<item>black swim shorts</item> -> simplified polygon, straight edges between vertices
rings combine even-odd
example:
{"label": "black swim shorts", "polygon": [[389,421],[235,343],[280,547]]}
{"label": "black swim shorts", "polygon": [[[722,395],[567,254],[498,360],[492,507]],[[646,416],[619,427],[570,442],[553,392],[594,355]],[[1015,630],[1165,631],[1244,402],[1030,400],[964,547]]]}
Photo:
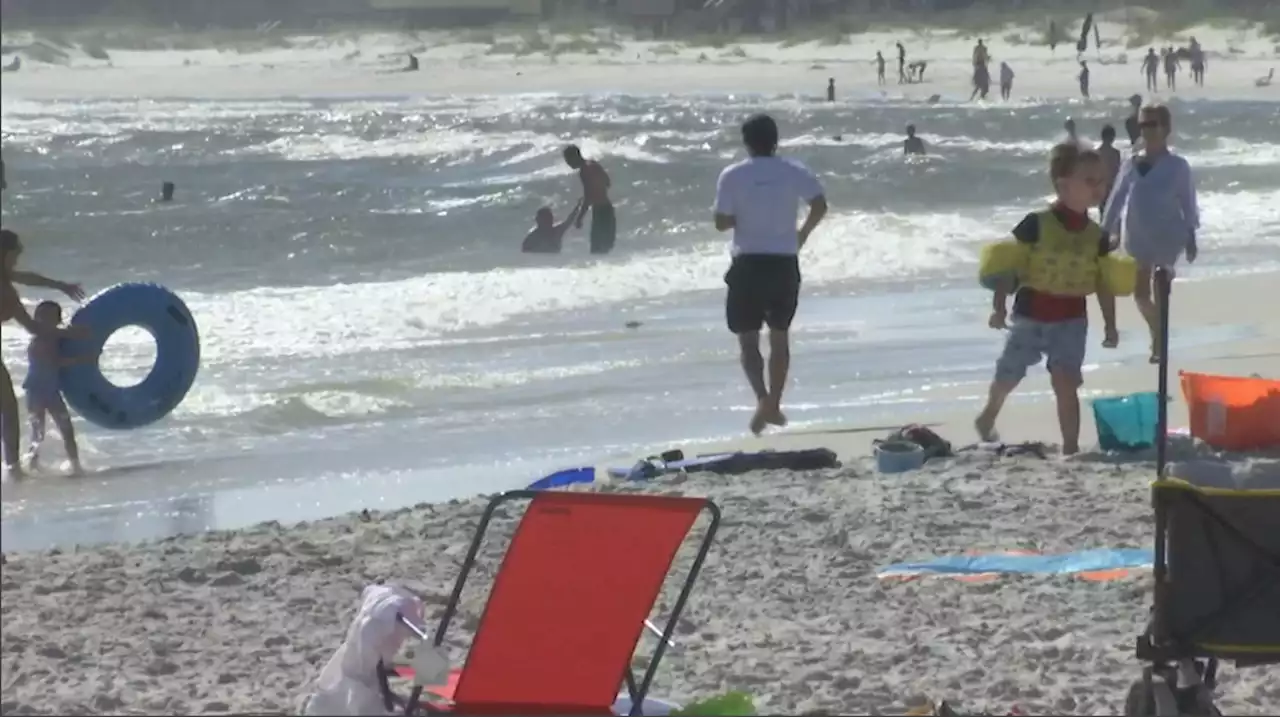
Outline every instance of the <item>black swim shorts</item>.
{"label": "black swim shorts", "polygon": [[726,319],[729,330],[736,334],[758,332],[766,323],[772,331],[788,331],[797,310],[801,278],[798,257],[794,255],[747,254],[735,257],[724,279],[727,286],[726,307]]}
{"label": "black swim shorts", "polygon": [[594,254],[601,254],[608,253],[613,249],[616,242],[617,226],[615,209],[611,203],[593,205],[591,212],[590,241],[590,251]]}

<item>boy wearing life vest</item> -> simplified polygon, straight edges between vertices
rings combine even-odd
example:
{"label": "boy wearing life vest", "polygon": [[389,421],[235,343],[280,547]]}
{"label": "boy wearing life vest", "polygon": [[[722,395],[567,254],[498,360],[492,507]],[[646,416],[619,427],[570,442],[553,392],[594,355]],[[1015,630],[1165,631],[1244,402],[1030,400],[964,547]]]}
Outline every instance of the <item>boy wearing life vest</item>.
{"label": "boy wearing life vest", "polygon": [[[1079,451],[1080,407],[1078,395],[1087,340],[1087,295],[1096,292],[1105,324],[1103,347],[1114,348],[1118,342],[1115,315],[1115,296],[1105,284],[1099,259],[1111,253],[1110,240],[1087,212],[1101,200],[1107,181],[1101,156],[1074,143],[1062,143],[1051,151],[1050,173],[1057,199],[1049,208],[1028,214],[1012,231],[1014,240],[1026,248],[1026,263],[1019,273],[1016,287],[996,286],[990,328],[1008,330],[1005,346],[997,364],[987,404],[974,423],[980,437],[986,441],[998,440],[994,424],[1005,401],[1030,368],[1046,358],[1057,405],[1065,455]],[[1014,298],[1011,318],[1008,313],[1007,301],[1011,288]]]}

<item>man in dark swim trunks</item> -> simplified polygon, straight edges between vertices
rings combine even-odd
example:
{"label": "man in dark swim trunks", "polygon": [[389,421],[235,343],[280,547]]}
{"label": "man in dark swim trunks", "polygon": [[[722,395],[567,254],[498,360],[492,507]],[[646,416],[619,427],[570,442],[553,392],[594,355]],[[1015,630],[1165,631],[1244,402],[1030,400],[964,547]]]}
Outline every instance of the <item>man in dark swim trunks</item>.
{"label": "man in dark swim trunks", "polygon": [[[616,214],[608,195],[611,181],[606,171],[597,161],[585,159],[576,145],[568,145],[562,153],[568,166],[578,171],[583,187],[583,202],[591,213],[590,250],[592,254],[606,254],[612,250],[616,241]],[[588,209],[583,209],[578,215],[575,226],[580,229]]]}
{"label": "man in dark swim trunks", "polygon": [[[725,307],[727,327],[738,339],[741,364],[758,403],[748,426],[758,436],[768,425],[786,426],[787,420],[781,409],[781,400],[790,368],[789,330],[797,310],[801,281],[798,254],[828,210],[823,188],[815,174],[797,161],[777,156],[779,133],[776,122],[767,115],[754,115],[743,124],[740,132],[749,157],[722,170],[717,183],[714,207],[714,227],[719,231],[732,231],[731,254],[733,258],[725,279],[727,290]],[[767,325],[770,351],[767,363],[760,349],[760,333]],[[796,228],[800,203],[808,204],[808,215],[801,226]]]}

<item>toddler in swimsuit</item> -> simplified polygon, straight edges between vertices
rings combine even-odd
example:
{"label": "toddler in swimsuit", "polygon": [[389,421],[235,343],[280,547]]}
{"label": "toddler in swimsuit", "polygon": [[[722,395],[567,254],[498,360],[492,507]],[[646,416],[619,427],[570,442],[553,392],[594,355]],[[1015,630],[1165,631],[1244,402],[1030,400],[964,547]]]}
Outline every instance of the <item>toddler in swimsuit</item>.
{"label": "toddler in swimsuit", "polygon": [[[31,470],[38,470],[39,448],[44,438],[47,418],[51,418],[61,434],[73,474],[80,474],[82,470],[73,426],[68,409],[61,395],[59,374],[61,367],[91,361],[92,357],[62,358],[59,353],[58,339],[52,336],[37,337],[28,344],[28,369],[23,385],[25,391],[31,431],[28,458]],[[36,307],[33,317],[35,322],[51,330],[59,328],[62,321],[61,305],[53,301],[43,301]]]}

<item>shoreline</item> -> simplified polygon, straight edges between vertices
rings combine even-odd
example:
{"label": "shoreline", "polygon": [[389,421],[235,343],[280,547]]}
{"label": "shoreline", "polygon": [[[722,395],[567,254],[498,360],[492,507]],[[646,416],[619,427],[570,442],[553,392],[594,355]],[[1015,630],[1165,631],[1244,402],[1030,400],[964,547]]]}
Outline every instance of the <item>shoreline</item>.
{"label": "shoreline", "polygon": [[[915,391],[916,403],[890,403],[846,410],[846,418],[798,422],[794,427],[753,437],[746,433],[747,410],[733,414],[743,422],[737,437],[659,440],[636,452],[597,453],[593,458],[573,465],[595,465],[599,482],[605,479],[609,467],[627,467],[643,457],[678,447],[689,457],[702,453],[833,448],[842,460],[867,460],[872,454],[872,441],[883,437],[897,426],[915,422],[927,424],[957,448],[978,442],[971,423],[985,395],[985,383],[932,386],[924,375],[921,388]],[[1172,305],[1176,322],[1172,334],[1174,350],[1170,370],[1170,428],[1186,427],[1186,408],[1177,379],[1180,370],[1237,375],[1257,374],[1280,378],[1275,368],[1280,357],[1280,322],[1250,296],[1262,295],[1280,279],[1277,272],[1176,281]],[[1082,398],[1082,449],[1093,457],[1096,438],[1089,403],[1090,398],[1155,390],[1156,371],[1140,352],[1131,358],[1119,359],[1098,347],[1100,318],[1091,302],[1092,331]],[[1012,396],[998,424],[1003,440],[1012,443],[1038,441],[1055,447],[1060,441],[1048,378],[1043,368],[1035,368]],[[481,481],[481,493],[523,487],[546,474],[573,467],[567,462],[544,473],[498,480],[476,466],[465,467],[468,482]],[[66,520],[64,503],[48,502],[50,485],[33,486],[23,492],[29,501],[42,494],[41,502],[23,506],[23,513],[47,524]],[[355,484],[376,487],[376,501],[344,504],[353,509],[393,510],[413,499],[393,497],[403,486],[399,478],[384,485],[360,480]],[[1123,346],[1140,340],[1145,330],[1130,298],[1119,299],[1118,318]],[[191,502],[187,493],[148,502],[147,515],[165,515]],[[1217,343],[1195,343],[1179,348],[1180,336],[1212,329],[1240,337]],[[210,500],[230,492],[248,499],[257,493],[243,482],[218,481],[207,495]],[[258,503],[277,493],[286,497],[307,491],[307,483],[283,483],[261,493]],[[287,506],[260,516],[287,525],[295,523],[288,516],[298,510]],[[459,497],[430,503],[441,507],[477,494],[442,489],[435,492]],[[742,380],[735,362],[725,359],[726,379],[737,386]],[[94,490],[99,503],[112,493],[111,482],[125,476],[116,476]],[[138,497],[125,492],[115,498],[138,512]],[[990,332],[991,361],[999,351],[1002,335]],[[91,550],[120,544],[101,541],[80,547]],[[439,465],[424,473],[447,475],[451,469]],[[232,520],[233,530],[253,530],[257,524],[242,525]],[[320,490],[334,492],[325,479],[314,484]],[[199,535],[210,531],[175,530],[178,535]],[[140,546],[155,544],[152,538],[123,545]],[[354,496],[359,492],[335,491],[335,497]],[[43,547],[20,551],[29,555],[48,549]],[[239,464],[233,461],[221,461],[229,471]],[[1222,315],[1221,306],[1233,306],[1230,315]],[[116,489],[137,491],[132,482]],[[792,377],[803,376],[803,362]],[[303,524],[313,519],[313,513],[304,515]]]}

